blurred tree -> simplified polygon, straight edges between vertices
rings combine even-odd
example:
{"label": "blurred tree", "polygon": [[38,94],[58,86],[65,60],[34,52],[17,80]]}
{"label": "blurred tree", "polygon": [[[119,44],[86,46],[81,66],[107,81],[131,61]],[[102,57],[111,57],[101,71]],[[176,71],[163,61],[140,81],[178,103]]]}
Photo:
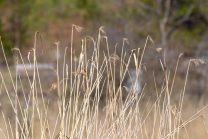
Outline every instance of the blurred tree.
{"label": "blurred tree", "polygon": [[84,10],[83,18],[84,17],[86,19],[101,19],[101,15],[100,17],[101,13],[101,3],[98,3],[97,0],[77,0],[76,3],[77,8],[83,10]]}
{"label": "blurred tree", "polygon": [[[13,44],[11,40],[10,42],[10,37],[11,37],[9,33],[4,29],[4,22],[3,24],[2,19],[0,19],[0,34],[2,42],[3,42],[4,50],[7,56],[9,56],[9,58],[10,58],[11,54],[12,56],[11,49],[14,44]],[[0,1],[0,8],[1,10],[4,6],[6,5],[6,1]],[[0,53],[0,58],[3,59],[4,59],[3,56],[2,50],[0,49],[1,50]],[[3,15],[3,11],[2,10],[0,12],[1,15]],[[10,63],[11,61],[11,59],[9,59],[8,60]],[[2,62],[1,60],[0,62]]]}
{"label": "blurred tree", "polygon": [[[11,46],[9,47],[13,47],[15,46],[19,48],[21,44],[25,44],[24,43],[27,38],[27,36],[26,32],[28,28],[26,19],[28,14],[29,14],[30,5],[31,1],[29,0],[26,1],[22,0],[8,0],[1,3],[1,13],[4,13],[7,14],[3,17],[6,18],[6,19],[5,23],[10,25],[4,28],[2,25],[2,29],[3,27],[9,35],[9,39]],[[4,43],[8,43],[6,42],[4,41]],[[7,11],[8,13],[4,12]]]}
{"label": "blurred tree", "polygon": [[[160,38],[162,47],[167,46],[170,39],[174,37],[185,42],[191,42],[184,45],[196,45],[200,39],[200,34],[204,33],[207,23],[206,18],[208,18],[206,14],[207,10],[208,0],[204,0],[203,3],[196,0],[154,0],[156,1],[148,0],[124,0],[110,1],[85,0],[34,0],[9,0],[0,2],[2,17],[9,15],[10,19],[7,23],[11,24],[10,28],[6,28],[6,33],[9,34],[11,42],[15,45],[18,46],[26,45],[28,34],[33,34],[37,29],[44,28],[50,30],[48,24],[60,23],[60,27],[63,20],[68,20],[72,14],[81,15],[85,19],[94,20],[92,24],[95,24],[102,21],[102,24],[110,23],[112,27],[116,27],[117,35],[112,32],[113,36],[120,38],[123,36],[127,36],[132,39],[132,42],[137,42],[137,37],[134,33],[139,23],[145,31],[136,32],[141,36],[142,34],[145,38],[152,31],[156,32],[157,38]],[[10,13],[6,15],[3,13],[5,9],[10,9]],[[160,31],[160,36],[158,37],[157,31]],[[145,22],[149,22],[141,25],[141,22]],[[151,29],[148,28],[151,21]]]}
{"label": "blurred tree", "polygon": [[[8,56],[8,61],[11,62],[11,59],[9,59],[11,57],[12,53],[11,54],[11,49],[13,45],[13,44],[10,40],[10,36],[9,35],[3,28],[3,24],[0,18],[0,33],[1,39],[3,43],[5,54]],[[1,50],[0,53],[0,58],[3,59],[4,59],[3,56],[3,54]]]}
{"label": "blurred tree", "polygon": [[6,15],[0,14],[5,16],[0,17],[8,19],[4,22],[10,25],[10,26],[5,28],[10,36],[10,39],[16,47],[22,48],[22,47],[27,45],[28,40],[27,42],[29,36],[34,33],[38,29],[43,28],[48,26],[48,24],[54,23],[64,19],[68,18],[70,14],[69,9],[74,6],[70,5],[76,0],[65,0],[61,1],[55,0],[35,0],[37,1],[29,0],[9,0],[5,1],[0,1],[1,10],[0,8],[1,13],[3,14],[6,10],[10,12]]}
{"label": "blurred tree", "polygon": [[[161,38],[161,44],[163,48],[167,46],[170,39],[174,32],[178,31],[176,30],[182,27],[183,28],[179,31],[187,32],[188,31],[189,36],[194,33],[194,36],[204,31],[204,26],[206,26],[207,22],[205,18],[204,13],[201,12],[199,7],[202,6],[198,4],[199,0],[159,0],[155,1],[149,0],[141,0],[137,1],[137,5],[139,5],[147,15],[153,18],[157,19],[160,30]],[[197,26],[200,24],[202,26]]]}

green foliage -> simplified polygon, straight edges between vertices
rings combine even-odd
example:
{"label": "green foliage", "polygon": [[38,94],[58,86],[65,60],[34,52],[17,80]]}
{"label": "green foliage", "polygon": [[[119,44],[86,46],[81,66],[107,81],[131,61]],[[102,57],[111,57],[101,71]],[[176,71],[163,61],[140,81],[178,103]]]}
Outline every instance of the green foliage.
{"label": "green foliage", "polygon": [[197,48],[199,42],[201,41],[203,33],[204,33],[205,30],[206,32],[206,25],[202,23],[197,25],[199,26],[197,27],[196,27],[189,29],[185,28],[187,27],[181,28],[175,32],[174,31],[174,35],[173,35],[175,39],[183,43],[185,47],[190,48]]}
{"label": "green foliage", "polygon": [[30,7],[30,14],[28,14],[27,19],[28,23],[30,26],[30,28],[37,28],[41,27],[48,26],[48,24],[55,23],[59,21],[59,20],[68,19],[73,12],[74,8],[74,0],[65,0],[61,1],[55,0],[37,0],[31,3],[33,4]]}
{"label": "green foliage", "polygon": [[[5,39],[3,43],[5,44],[5,51],[7,48],[6,49],[7,44],[10,44],[9,48],[10,48],[9,52],[11,49],[12,46],[13,48],[17,44],[20,48],[26,41],[28,36],[27,33],[28,28],[27,15],[29,14],[30,10],[31,0],[23,1],[25,0],[9,0],[2,3],[0,3],[1,7],[1,11],[0,9],[1,15],[4,15],[1,13],[5,13],[5,10],[9,10],[10,12],[5,15],[4,18],[7,19],[4,24],[8,24],[11,25],[6,27],[8,28],[4,28],[4,26],[1,27],[4,32],[6,32],[7,39]],[[14,43],[18,42],[20,43],[16,44]],[[17,35],[18,34],[20,35]]]}
{"label": "green foliage", "polygon": [[154,5],[154,1],[150,0],[140,0],[146,4],[150,5]]}
{"label": "green foliage", "polygon": [[[58,22],[59,20],[68,19],[73,10],[73,4],[75,0],[65,0],[61,1],[57,0],[26,0],[28,1],[22,0],[10,0],[6,1],[0,1],[0,11],[1,15],[4,15],[3,17],[7,19],[6,24],[10,24],[9,29],[7,26],[6,31],[9,36],[9,41],[12,42],[13,46],[14,46],[16,38],[15,33],[17,32],[20,34],[18,39],[20,43],[18,47],[26,46],[28,42],[27,43],[28,37],[29,37],[36,31],[49,25],[49,24]],[[9,8],[10,13],[5,15],[5,14],[3,14],[5,10],[8,10]],[[5,29],[3,25],[2,28],[4,28]],[[8,43],[6,42],[4,41],[4,43]]]}
{"label": "green foliage", "polygon": [[[170,9],[169,14],[168,21],[166,25],[166,29],[174,28],[170,34],[172,33],[174,37],[170,37],[176,39],[180,44],[180,40],[184,45],[185,47],[192,48],[196,48],[204,32],[206,31],[207,27],[206,23],[208,18],[207,14],[208,10],[207,8],[208,4],[208,0],[203,1],[203,4],[201,3],[197,0],[177,0],[175,1],[171,1]],[[161,9],[160,9],[162,13],[159,15],[155,13],[155,15],[150,9],[146,9],[146,8],[141,6],[142,11],[139,12],[139,13],[147,15],[152,18],[146,20],[151,20],[152,23],[149,29],[154,31],[152,32],[159,32],[159,24],[161,20],[163,20],[166,10],[166,6],[165,8],[166,0],[162,1],[162,5]],[[146,0],[139,0],[148,6],[155,10],[156,13],[158,6],[156,1]],[[186,19],[182,22],[178,22],[185,17],[188,16],[188,19]]]}
{"label": "green foliage", "polygon": [[84,10],[83,18],[84,17],[86,19],[98,19],[101,14],[100,4],[96,1],[98,0],[83,0],[81,1],[77,0],[76,3],[77,8],[80,9]]}
{"label": "green foliage", "polygon": [[85,8],[87,6],[88,2],[88,0],[80,0],[82,1],[77,1],[76,4],[77,7],[80,8]]}
{"label": "green foliage", "polygon": [[[14,45],[14,44],[10,39],[10,35],[4,30],[3,29],[3,24],[0,19],[0,33],[1,39],[3,43],[5,54],[10,58],[12,57],[12,53],[11,50]],[[0,58],[3,59],[3,54],[1,49],[0,47],[1,52],[0,50]],[[11,60],[11,59],[8,59],[9,63]]]}
{"label": "green foliage", "polygon": [[[5,53],[8,57],[8,62],[11,62],[12,54],[11,50],[14,45],[15,44],[11,41],[10,37],[11,39],[11,35],[4,29],[4,25],[1,18],[0,19],[0,33],[1,39],[3,43]],[[5,8],[6,2],[6,1],[0,1],[0,8],[1,10],[4,6]],[[0,59],[3,59],[3,54],[1,49],[0,47],[1,52],[0,50]],[[4,12],[0,11],[0,14],[3,15],[3,13]]]}
{"label": "green foliage", "polygon": [[208,5],[208,0],[205,0],[200,3],[199,4],[199,10],[201,13],[205,13],[203,14],[207,20],[208,18],[208,13],[207,15],[208,11],[208,7],[207,9]]}
{"label": "green foliage", "polygon": [[[41,28],[47,27],[53,24],[59,23],[60,20],[69,20],[72,15],[81,15],[83,19],[89,20],[100,21],[104,23],[113,22],[119,21],[120,19],[124,21],[128,24],[127,22],[135,24],[148,21],[148,25],[144,30],[151,34],[157,34],[160,32],[159,23],[162,19],[164,15],[165,11],[165,4],[166,0],[162,0],[161,15],[154,13],[150,10],[143,7],[139,7],[138,1],[134,1],[124,0],[117,1],[91,0],[34,0],[9,0],[5,1],[0,1],[0,9],[1,15],[5,16],[3,13],[5,9],[9,9],[13,12],[7,15],[11,16],[7,24],[11,24],[11,29],[5,29],[3,25],[2,25],[1,29],[6,30],[0,35],[4,34],[8,34],[2,36],[8,36],[10,42],[3,42],[10,44],[14,47],[15,39],[14,33],[16,24],[14,20],[15,16],[17,16],[19,20],[19,25],[18,27],[20,35],[20,45],[26,46],[29,35],[27,34],[32,34]],[[203,15],[208,20],[208,0],[204,0],[202,4],[197,0],[176,0],[171,2],[171,7],[170,14],[171,18],[168,19],[168,26],[174,26],[178,20],[185,16],[190,7],[193,6],[193,10],[190,16],[199,14]],[[181,36],[177,34],[185,35],[187,38],[186,41],[192,43],[186,46],[190,46],[197,43],[193,43],[187,40],[192,39],[193,35],[197,35],[197,38],[201,36],[196,33],[202,34],[205,30],[205,27],[201,20],[200,25],[196,24],[183,23],[183,25],[178,28],[174,30],[174,37]],[[157,1],[149,0],[139,0],[156,11],[159,6],[157,5]],[[146,33],[139,32],[138,34],[142,36],[142,33],[145,37]],[[132,30],[136,30],[137,27],[131,26]],[[160,38],[160,35],[157,36]]]}

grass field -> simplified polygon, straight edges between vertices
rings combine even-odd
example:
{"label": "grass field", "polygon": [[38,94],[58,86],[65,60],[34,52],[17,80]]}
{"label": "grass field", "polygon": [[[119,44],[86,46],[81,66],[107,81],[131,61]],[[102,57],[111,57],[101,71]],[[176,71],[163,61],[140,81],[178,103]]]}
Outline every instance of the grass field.
{"label": "grass field", "polygon": [[[121,139],[138,138],[145,139],[166,138],[170,139],[189,138],[206,138],[208,135],[206,115],[208,105],[203,103],[199,104],[199,100],[193,102],[186,98],[186,90],[190,64],[195,64],[196,68],[200,64],[206,64],[200,59],[190,59],[186,72],[185,80],[183,87],[179,93],[173,97],[174,84],[177,73],[178,64],[183,54],[179,55],[175,70],[171,79],[167,68],[165,50],[161,48],[156,48],[155,51],[162,54],[163,58],[159,59],[161,64],[161,73],[165,78],[162,86],[158,86],[153,72],[153,79],[154,89],[149,93],[145,91],[146,84],[138,87],[137,80],[132,83],[132,88],[123,85],[124,78],[132,78],[129,73],[129,65],[132,60],[135,63],[136,77],[140,77],[141,71],[146,69],[143,59],[148,42],[154,45],[154,41],[149,35],[144,43],[145,45],[125,53],[123,49],[129,42],[125,37],[123,40],[122,50],[120,58],[116,52],[116,45],[114,51],[110,53],[108,42],[108,37],[105,35],[104,26],[99,29],[98,37],[96,42],[91,36],[86,36],[82,41],[80,54],[78,58],[74,58],[73,49],[73,32],[80,32],[83,28],[73,24],[71,38],[71,46],[65,49],[64,57],[70,55],[70,64],[66,64],[68,59],[64,58],[62,62],[59,59],[59,42],[54,43],[53,49],[57,52],[56,67],[50,69],[54,77],[44,77],[38,67],[36,42],[39,37],[39,32],[36,32],[34,38],[34,46],[31,50],[29,59],[34,68],[30,73],[25,67],[25,71],[21,73],[11,66],[7,64],[7,60],[4,49],[2,40],[1,45],[7,67],[0,71],[0,100],[1,104],[0,131],[0,138],[25,139],[79,139],[83,138],[90,139],[105,139],[110,138]],[[22,58],[21,52],[16,48],[11,51],[16,51],[19,63],[25,63]],[[100,51],[100,41],[105,42],[107,51],[106,52]],[[89,45],[94,48],[93,55],[88,55],[86,51]],[[66,49],[71,49],[70,54],[66,54]],[[126,53],[129,53],[130,57],[126,57]],[[52,78],[50,81],[46,78]],[[24,75],[24,79],[20,78]]]}

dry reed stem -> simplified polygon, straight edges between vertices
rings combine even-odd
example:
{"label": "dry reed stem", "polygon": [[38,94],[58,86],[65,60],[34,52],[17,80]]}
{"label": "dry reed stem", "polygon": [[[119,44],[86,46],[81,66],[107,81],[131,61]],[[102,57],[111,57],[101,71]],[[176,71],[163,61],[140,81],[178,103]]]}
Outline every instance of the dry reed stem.
{"label": "dry reed stem", "polygon": [[[170,104],[170,96],[172,92],[179,60],[182,55],[179,55],[170,92],[168,91],[169,76],[166,69],[165,56],[164,59],[165,80],[159,95],[154,73],[153,71],[154,83],[157,97],[153,104],[149,107],[152,96],[151,94],[143,109],[140,105],[145,96],[145,84],[140,94],[136,88],[137,81],[141,68],[146,69],[143,59],[148,40],[150,40],[154,45],[154,42],[150,36],[147,37],[143,51],[140,56],[140,48],[132,50],[129,57],[126,64],[125,59],[126,53],[123,53],[124,43],[129,43],[125,37],[123,41],[121,57],[119,58],[116,52],[116,45],[113,54],[110,53],[107,36],[101,36],[100,33],[105,33],[102,26],[99,30],[98,41],[95,43],[93,38],[87,37],[82,42],[80,56],[73,64],[72,59],[73,27],[79,32],[83,28],[78,26],[74,25],[72,27],[71,44],[71,69],[69,74],[68,71],[68,66],[65,61],[66,51],[67,48],[65,49],[63,65],[63,79],[60,81],[59,72],[58,47],[58,43],[56,43],[57,49],[57,69],[51,68],[57,74],[57,83],[52,84],[52,86],[49,91],[58,88],[58,114],[53,133],[51,136],[48,116],[48,107],[43,106],[44,114],[43,116],[38,100],[38,92],[36,75],[37,75],[43,103],[45,102],[42,92],[42,87],[39,75],[38,66],[36,56],[36,37],[38,33],[36,31],[33,53],[34,67],[32,84],[28,78],[31,88],[31,92],[29,96],[29,100],[26,103],[26,109],[23,118],[23,124],[21,125],[19,118],[16,117],[18,125],[20,128],[20,135],[24,138],[35,138],[34,130],[35,124],[34,119],[37,114],[40,125],[40,130],[41,138],[46,138],[48,134],[50,139],[54,138],[56,128],[59,132],[55,138],[65,139],[68,138],[87,138],[118,138],[150,138],[152,139],[157,136],[159,138],[170,138],[179,137],[180,130],[184,127],[187,135],[189,137],[185,126],[197,118],[200,117],[202,112],[206,109],[208,105],[203,108],[189,119],[184,122],[181,117],[181,113],[189,68],[190,63],[193,62],[197,67],[200,63],[204,64],[205,61],[193,59],[189,61],[184,88],[178,109]],[[99,108],[101,96],[106,87],[106,103],[104,119],[103,122],[100,118],[101,114]],[[106,39],[107,53],[107,57],[104,52],[104,58],[101,63],[99,48],[101,39]],[[129,66],[133,55],[136,69],[136,82],[132,81],[129,71]],[[94,43],[94,49],[92,57],[88,61],[86,49],[87,45],[87,38],[89,38],[88,42]],[[13,102],[7,89],[1,71],[1,85],[5,88],[14,112],[15,112],[17,108],[13,106]],[[116,67],[118,63],[120,59],[120,77],[118,89],[116,86]],[[128,87],[123,85],[126,72],[129,77],[133,86],[133,89],[129,89]],[[67,86],[67,81],[70,77],[70,88],[69,100],[66,100]],[[129,93],[124,102],[122,96],[122,87]],[[32,117],[29,117],[30,98],[32,101]],[[2,133],[9,138],[9,133],[8,132],[9,128],[7,126],[7,134]],[[17,84],[14,88],[17,93]],[[149,126],[148,123],[150,123],[151,129],[147,128]],[[83,95],[84,99],[81,99],[81,95]],[[56,123],[60,120],[60,125]],[[158,50],[159,52],[164,50],[162,49]],[[16,74],[16,83],[17,81],[17,72]],[[149,122],[149,118],[151,118],[151,123]],[[95,96],[92,98],[93,92]],[[157,123],[159,128],[157,131]],[[170,116],[173,112],[173,117]],[[72,69],[74,66],[74,72]],[[171,122],[172,119],[174,123]]]}
{"label": "dry reed stem", "polygon": [[[1,44],[4,57],[7,67],[7,68],[9,72],[10,80],[11,78],[13,88],[15,92],[15,94],[17,94],[13,79],[11,74],[9,66],[7,60],[4,49],[3,44],[1,39],[1,35],[0,38],[0,40]],[[17,99],[20,110],[22,117],[24,120],[24,117],[21,105],[18,96]],[[11,101],[8,91],[7,92],[7,94],[10,100],[10,103]],[[13,109],[15,113],[15,110],[12,102],[11,104],[13,108]],[[2,75],[0,71],[0,73],[3,81],[3,76]],[[6,91],[7,89],[6,88],[5,82],[4,84]],[[25,121],[23,120],[24,122],[25,125]]]}
{"label": "dry reed stem", "polygon": [[178,66],[179,60],[183,55],[185,53],[180,53],[179,57],[178,58],[175,70],[174,77],[172,83],[171,89],[170,92],[170,96],[171,96],[174,83],[175,79]]}

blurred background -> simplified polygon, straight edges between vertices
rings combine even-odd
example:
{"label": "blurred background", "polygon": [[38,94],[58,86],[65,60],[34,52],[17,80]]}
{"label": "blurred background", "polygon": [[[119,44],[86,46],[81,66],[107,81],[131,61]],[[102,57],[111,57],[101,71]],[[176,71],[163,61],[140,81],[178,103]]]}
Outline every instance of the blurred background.
{"label": "blurred background", "polygon": [[[147,36],[150,35],[154,41],[154,44],[148,43],[144,56],[143,63],[147,68],[143,71],[139,78],[139,84],[142,88],[146,83],[145,91],[150,94],[155,92],[155,87],[153,75],[153,70],[159,90],[160,90],[165,76],[162,70],[159,60],[160,54],[155,50],[160,47],[165,49],[167,69],[170,74],[170,85],[172,82],[179,53],[184,53],[179,62],[175,84],[173,90],[173,103],[178,101],[180,93],[183,88],[188,64],[190,59],[195,58],[199,58],[207,62],[208,54],[208,0],[0,0],[0,34],[11,70],[14,79],[15,77],[15,52],[10,50],[13,48],[19,48],[26,64],[29,64],[28,53],[32,48],[34,44],[34,35],[36,31],[40,32],[42,40],[37,39],[38,59],[38,63],[46,64],[46,67],[41,70],[44,96],[56,100],[57,92],[48,93],[51,87],[52,83],[56,82],[56,76],[52,70],[47,67],[56,64],[56,50],[50,51],[55,42],[60,42],[59,53],[59,60],[63,63],[65,48],[66,50],[66,61],[70,62],[71,31],[73,23],[84,28],[80,33],[74,31],[73,52],[73,60],[80,56],[81,44],[81,39],[84,39],[86,35],[91,36],[96,40],[98,35],[99,28],[103,26],[109,41],[110,54],[114,53],[117,42],[116,53],[120,58],[122,48],[123,38],[127,38],[130,44],[125,44],[124,51],[126,55],[126,61],[127,61],[132,49],[140,48],[143,50]],[[192,62],[191,64],[187,85],[185,101],[184,105],[188,106],[191,101],[194,106],[189,109],[201,107],[206,101],[208,91],[207,87],[208,65],[200,65],[196,68]],[[2,72],[9,90],[13,91],[11,82],[2,51],[0,48],[0,68]],[[26,76],[20,67],[19,71],[20,73],[25,93],[30,89]],[[10,103],[8,102],[4,103],[7,96],[3,88],[0,92],[0,99],[2,106]],[[132,58],[129,70],[132,77],[135,73],[135,64]],[[87,51],[89,60],[94,48],[93,46],[88,46]],[[107,52],[106,47],[106,42],[101,42],[100,52],[104,51]],[[130,85],[128,77],[124,82],[125,87]],[[22,96],[22,85],[18,89],[19,96]],[[7,116],[11,117],[8,111]],[[18,64],[21,64],[21,60],[19,60]],[[32,77],[32,73],[28,75]],[[101,62],[103,56],[101,55]]]}
{"label": "blurred background", "polygon": [[[184,54],[179,63],[174,90],[174,94],[179,94],[184,84],[187,66],[190,58],[200,58],[207,62],[208,52],[208,0],[26,0],[4,0],[0,2],[0,33],[8,61],[11,67],[15,65],[14,57],[11,49],[16,47],[20,49],[26,64],[30,62],[28,59],[28,52],[32,49],[34,41],[34,35],[36,31],[40,32],[42,40],[37,39],[38,49],[38,59],[39,63],[55,64],[56,60],[56,51],[50,51],[55,41],[60,43],[59,59],[63,62],[65,48],[68,47],[66,57],[67,61],[70,61],[70,56],[71,32],[72,24],[78,25],[84,28],[80,33],[74,32],[73,52],[74,58],[79,56],[81,48],[81,39],[84,39],[86,35],[92,36],[96,40],[99,28],[103,26],[108,37],[111,54],[113,54],[117,42],[116,53],[120,58],[121,52],[123,38],[129,39],[129,45],[125,44],[124,50],[127,58],[130,54],[131,49],[144,48],[145,40],[149,34],[156,44],[148,44],[143,61],[147,70],[142,72],[140,79],[141,86],[147,83],[146,91],[151,93],[154,89],[153,72],[154,71],[158,86],[163,84],[164,76],[158,57],[159,56],[155,49],[160,47],[165,49],[167,65],[167,70],[170,71],[170,79],[172,79],[178,58],[179,54],[183,52]],[[204,99],[207,93],[207,82],[208,70],[207,65],[200,66],[196,68],[193,63],[190,69],[190,73],[188,79],[187,94],[189,99],[195,99],[199,100]],[[55,73],[47,71],[42,72],[45,80],[49,80],[46,82],[45,93],[49,90],[52,82],[56,81]],[[7,73],[5,61],[1,49],[0,54],[0,68],[7,78]],[[133,76],[135,67],[133,60],[130,66],[130,72]],[[89,46],[87,50],[89,57],[95,47]],[[103,42],[101,50],[106,51],[106,44]],[[127,78],[125,81],[128,86],[129,81]],[[43,48],[43,56],[42,53],[42,46]],[[8,83],[11,83],[8,78]],[[53,80],[52,75],[54,75]]]}

